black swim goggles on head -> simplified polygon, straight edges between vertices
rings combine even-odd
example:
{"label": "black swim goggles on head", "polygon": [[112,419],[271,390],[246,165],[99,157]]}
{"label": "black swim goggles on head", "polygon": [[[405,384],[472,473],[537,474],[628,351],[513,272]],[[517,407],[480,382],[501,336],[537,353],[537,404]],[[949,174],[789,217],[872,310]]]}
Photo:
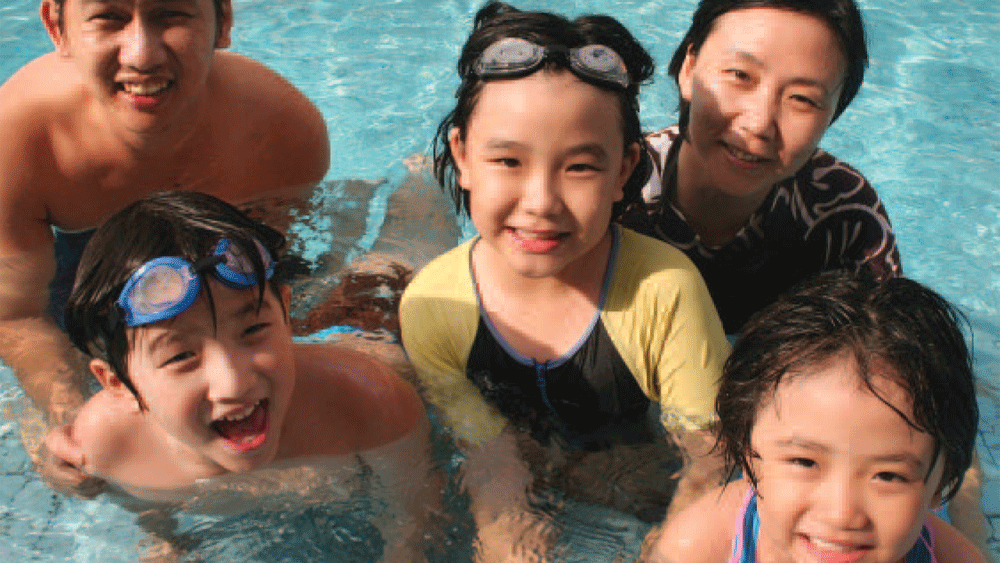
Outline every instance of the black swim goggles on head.
{"label": "black swim goggles on head", "polygon": [[541,46],[522,38],[508,37],[497,41],[485,49],[473,68],[474,73],[483,79],[498,78],[514,78],[528,75],[538,69],[546,59],[558,54],[568,55],[569,69],[584,81],[595,82],[619,90],[627,89],[630,84],[628,70],[621,56],[608,46],[593,44],[574,48]]}
{"label": "black swim goggles on head", "polygon": [[[193,264],[182,258],[174,256],[156,258],[145,263],[136,270],[126,283],[116,303],[124,311],[126,325],[134,327],[171,318],[188,309],[198,297],[201,287],[199,272],[210,269],[218,280],[233,289],[246,289],[257,285],[253,262],[241,252],[239,248],[228,239],[221,239],[215,248],[212,256]],[[274,270],[274,263],[268,252],[260,242],[254,239],[265,269],[266,280],[272,278]]]}

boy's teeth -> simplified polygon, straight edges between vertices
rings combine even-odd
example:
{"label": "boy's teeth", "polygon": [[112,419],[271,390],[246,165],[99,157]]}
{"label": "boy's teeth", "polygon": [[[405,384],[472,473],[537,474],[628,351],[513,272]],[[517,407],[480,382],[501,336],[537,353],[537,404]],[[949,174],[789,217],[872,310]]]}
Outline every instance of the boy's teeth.
{"label": "boy's teeth", "polygon": [[236,421],[244,419],[252,413],[256,407],[259,402],[248,406],[239,411],[232,414],[221,417],[219,420],[228,421]]}

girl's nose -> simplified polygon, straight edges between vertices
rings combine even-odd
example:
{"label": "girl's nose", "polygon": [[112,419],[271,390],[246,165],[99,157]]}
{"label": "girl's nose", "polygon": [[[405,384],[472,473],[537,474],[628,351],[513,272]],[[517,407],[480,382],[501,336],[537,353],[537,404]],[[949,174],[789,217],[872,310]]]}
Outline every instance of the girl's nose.
{"label": "girl's nose", "polygon": [[555,175],[546,170],[538,170],[532,172],[523,186],[520,204],[522,209],[533,215],[548,216],[558,211],[561,203],[559,192],[558,180]]}
{"label": "girl's nose", "polygon": [[869,519],[865,508],[860,485],[854,484],[848,479],[840,479],[838,480],[831,480],[822,487],[819,493],[821,514],[827,525],[836,530],[860,530],[869,525]]}

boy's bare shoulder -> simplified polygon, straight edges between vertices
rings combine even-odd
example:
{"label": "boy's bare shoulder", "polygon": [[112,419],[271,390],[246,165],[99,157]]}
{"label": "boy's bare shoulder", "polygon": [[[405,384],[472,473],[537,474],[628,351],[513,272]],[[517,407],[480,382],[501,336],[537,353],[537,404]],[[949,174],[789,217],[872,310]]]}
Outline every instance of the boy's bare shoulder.
{"label": "boy's bare shoulder", "polygon": [[423,404],[415,389],[387,364],[368,354],[334,345],[322,344],[299,344],[296,351],[296,359],[299,375],[296,388],[303,384],[311,389],[314,397],[338,407],[344,423],[353,425],[361,431],[356,442],[358,449],[369,449],[382,446],[402,438],[411,432],[424,414]]}
{"label": "boy's bare shoulder", "polygon": [[650,563],[724,563],[731,553],[736,521],[742,503],[749,489],[749,485],[743,481],[738,481],[721,488],[713,489],[668,519],[664,526],[664,530],[656,544]]}

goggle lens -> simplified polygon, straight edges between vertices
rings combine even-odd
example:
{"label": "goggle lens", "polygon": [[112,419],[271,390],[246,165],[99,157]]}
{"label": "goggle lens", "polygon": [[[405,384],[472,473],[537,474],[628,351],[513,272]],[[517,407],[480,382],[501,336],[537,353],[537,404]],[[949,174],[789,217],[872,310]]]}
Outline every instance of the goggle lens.
{"label": "goggle lens", "polygon": [[[508,37],[499,40],[485,49],[473,69],[476,74],[483,78],[498,78],[520,76],[535,71],[550,53],[563,51],[559,48],[546,48],[521,38]],[[627,67],[621,57],[610,47],[595,44],[581,47],[568,49],[570,69],[582,78],[587,78],[620,89],[626,89],[630,83]]]}
{"label": "goggle lens", "polygon": [[[127,282],[116,304],[124,311],[126,324],[133,327],[172,318],[184,311],[192,305],[200,292],[200,280],[194,266],[181,257],[161,257],[149,261],[136,270]],[[213,254],[216,259],[198,262],[212,268],[216,277],[225,284],[236,289],[246,289],[257,284],[253,263],[237,246],[227,239],[221,239]],[[271,279],[274,269],[274,263],[264,246],[254,239],[264,265],[266,278]]]}

